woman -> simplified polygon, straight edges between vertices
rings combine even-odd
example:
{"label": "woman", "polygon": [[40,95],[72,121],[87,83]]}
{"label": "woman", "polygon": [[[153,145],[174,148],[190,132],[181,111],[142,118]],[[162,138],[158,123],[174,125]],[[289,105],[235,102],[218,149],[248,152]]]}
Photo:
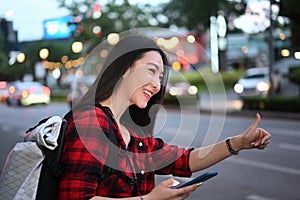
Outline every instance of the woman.
{"label": "woman", "polygon": [[[155,188],[154,174],[171,174],[175,176],[190,177],[192,173],[206,168],[244,149],[250,149],[254,148],[263,149],[269,144],[271,136],[268,132],[258,127],[261,116],[257,115],[253,124],[241,134],[211,146],[197,148],[185,149],[172,145],[168,145],[160,139],[151,137],[157,109],[151,109],[162,102],[167,78],[167,60],[163,51],[157,47],[152,40],[139,36],[129,36],[122,39],[112,50],[106,60],[102,71],[93,85],[79,103],[73,110],[73,114],[66,116],[68,123],[68,129],[66,134],[63,154],[61,159],[64,167],[64,171],[59,188],[59,199],[107,199],[120,198],[136,200],[184,199],[200,185],[196,184],[179,189],[173,189],[169,187],[179,183],[173,179],[169,179],[160,183]],[[202,156],[202,152],[208,152],[206,156]]]}

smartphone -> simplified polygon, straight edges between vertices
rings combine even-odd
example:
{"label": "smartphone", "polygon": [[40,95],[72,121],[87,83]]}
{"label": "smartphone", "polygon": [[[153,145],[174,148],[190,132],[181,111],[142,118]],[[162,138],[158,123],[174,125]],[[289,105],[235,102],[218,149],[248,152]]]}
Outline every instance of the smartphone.
{"label": "smartphone", "polygon": [[188,186],[193,184],[202,182],[206,181],[211,178],[217,175],[219,173],[215,171],[209,171],[211,172],[207,172],[187,182],[181,185],[176,186],[173,188],[177,189]]}

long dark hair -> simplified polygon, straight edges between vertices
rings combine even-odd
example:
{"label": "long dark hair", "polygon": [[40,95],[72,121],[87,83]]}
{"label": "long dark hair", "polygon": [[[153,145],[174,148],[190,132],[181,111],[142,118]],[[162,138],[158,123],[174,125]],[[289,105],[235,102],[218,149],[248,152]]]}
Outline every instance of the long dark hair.
{"label": "long dark hair", "polygon": [[146,133],[152,133],[155,119],[158,109],[152,109],[150,114],[150,108],[155,104],[162,104],[163,101],[168,74],[168,62],[165,53],[157,46],[153,40],[142,36],[133,35],[122,38],[118,43],[110,52],[104,63],[103,67],[96,80],[75,108],[81,107],[87,104],[91,105],[107,99],[111,96],[115,87],[123,75],[134,62],[143,57],[146,52],[151,51],[155,51],[159,52],[162,58],[164,66],[164,75],[161,84],[161,89],[156,95],[152,96],[147,105],[146,108],[141,109],[135,105],[131,105],[122,116],[121,120],[122,122],[132,126],[137,125]]}

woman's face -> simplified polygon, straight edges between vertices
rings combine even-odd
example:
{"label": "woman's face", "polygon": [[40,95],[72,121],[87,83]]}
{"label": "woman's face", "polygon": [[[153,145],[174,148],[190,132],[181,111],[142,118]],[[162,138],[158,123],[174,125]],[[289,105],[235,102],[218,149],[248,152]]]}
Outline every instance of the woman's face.
{"label": "woman's face", "polygon": [[151,97],[159,92],[161,87],[161,80],[163,77],[163,72],[164,66],[162,58],[159,52],[155,51],[149,51],[144,54],[143,57],[136,61],[133,66],[129,68],[123,77],[124,84],[126,84],[125,88],[126,88],[129,100],[129,105],[135,104],[140,108],[146,108],[147,104]]}

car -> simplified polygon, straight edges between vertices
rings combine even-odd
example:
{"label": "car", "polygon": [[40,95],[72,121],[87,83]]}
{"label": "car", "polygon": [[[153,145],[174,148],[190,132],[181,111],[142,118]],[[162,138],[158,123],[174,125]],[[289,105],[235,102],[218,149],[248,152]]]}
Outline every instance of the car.
{"label": "car", "polygon": [[[270,93],[271,89],[270,77],[269,72],[269,68],[265,67],[260,67],[262,68],[250,68],[246,70],[242,78],[240,78],[236,84],[234,86],[234,90],[240,97],[257,96],[262,96],[262,97],[266,96]],[[273,86],[272,88],[275,92],[279,92],[280,91],[281,79],[280,75],[278,71],[275,71],[272,75]]]}
{"label": "car", "polygon": [[0,102],[6,102],[7,96],[7,91],[8,85],[7,81],[0,81]]}
{"label": "car", "polygon": [[174,96],[190,96],[197,95],[198,91],[198,88],[194,85],[190,85],[189,83],[185,82],[177,82],[171,83],[169,82],[166,87],[166,91],[169,95]]}
{"label": "car", "polygon": [[198,90],[197,86],[190,84],[182,74],[182,73],[171,68],[169,70],[169,81],[167,82],[166,89],[166,94],[167,94],[174,97],[177,96],[177,97],[182,96],[180,97],[189,96],[197,96],[198,94]]}
{"label": "car", "polygon": [[51,100],[51,92],[50,88],[38,82],[28,82],[14,81],[16,82],[12,82],[8,88],[8,95],[6,101],[7,105],[18,105],[27,106],[35,104],[49,104]]}

